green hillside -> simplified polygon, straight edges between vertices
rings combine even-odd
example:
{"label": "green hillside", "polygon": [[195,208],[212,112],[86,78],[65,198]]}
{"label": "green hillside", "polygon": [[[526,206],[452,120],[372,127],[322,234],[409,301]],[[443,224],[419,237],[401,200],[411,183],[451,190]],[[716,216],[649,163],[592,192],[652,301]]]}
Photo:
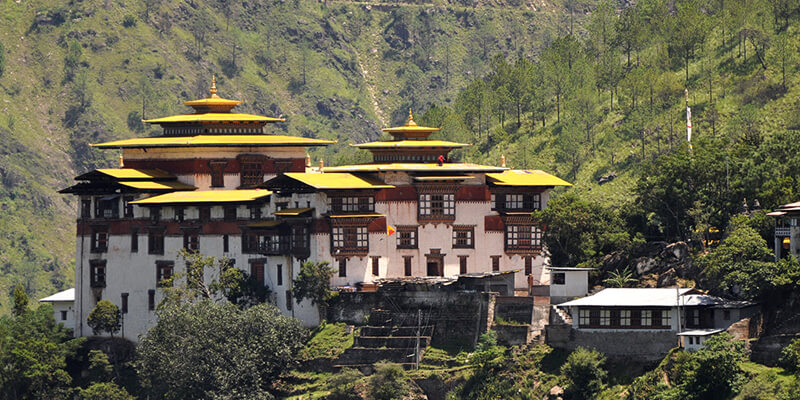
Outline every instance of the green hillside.
{"label": "green hillside", "polygon": [[0,94],[0,174],[3,183],[0,187],[0,315],[9,311],[8,294],[21,282],[35,299],[72,284],[75,199],[57,194],[55,190],[71,185],[71,178],[94,167],[115,165],[117,153],[92,150],[87,144],[113,139],[156,134],[156,129],[142,125],[139,119],[185,112],[182,101],[206,96],[212,73],[216,75],[222,96],[244,100],[241,111],[287,118],[287,122],[272,128],[275,133],[338,139],[339,144],[314,155],[329,164],[364,159],[346,145],[376,137],[383,126],[402,121],[409,107],[422,111],[432,104],[452,104],[459,90],[488,71],[494,53],[532,57],[571,20],[577,27],[580,17],[568,17],[559,3],[543,2],[496,1],[474,7],[471,2],[452,2],[258,1],[233,2],[194,0],[165,2],[94,0],[60,2],[7,0],[0,2]]}

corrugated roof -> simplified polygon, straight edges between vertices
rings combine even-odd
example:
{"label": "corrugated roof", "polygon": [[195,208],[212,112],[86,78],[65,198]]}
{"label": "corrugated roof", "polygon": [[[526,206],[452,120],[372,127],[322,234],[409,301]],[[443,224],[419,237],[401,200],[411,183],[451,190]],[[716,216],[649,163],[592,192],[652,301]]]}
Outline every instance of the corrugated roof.
{"label": "corrugated roof", "polygon": [[349,146],[365,149],[386,149],[399,148],[403,149],[416,148],[457,148],[470,146],[470,144],[436,140],[401,140],[397,141],[379,141],[360,144],[352,144]]}
{"label": "corrugated roof", "polygon": [[40,299],[39,302],[69,302],[75,300],[75,288],[72,288],[65,290],[44,298]]}
{"label": "corrugated roof", "polygon": [[273,215],[280,216],[298,216],[312,211],[314,209],[312,208],[289,208],[274,212]]}
{"label": "corrugated roof", "polygon": [[91,145],[95,148],[161,148],[184,147],[221,147],[242,146],[265,147],[292,146],[324,146],[335,143],[335,141],[280,135],[253,134],[255,135],[201,135],[186,137],[159,137],[127,139]]}
{"label": "corrugated roof", "polygon": [[[674,307],[678,305],[677,295],[678,293],[675,288],[607,288],[595,294],[560,304],[559,306],[604,306],[663,307]],[[681,288],[679,293],[683,296],[693,290],[690,288]],[[691,305],[684,303],[683,299],[680,305]]]}
{"label": "corrugated roof", "polygon": [[120,181],[119,184],[129,187],[141,190],[195,190],[196,187],[176,181],[157,182],[153,181]]}
{"label": "corrugated roof", "polygon": [[359,214],[343,214],[329,215],[330,218],[355,218],[376,217],[384,217],[385,215],[386,214],[374,213],[363,213]]}
{"label": "corrugated roof", "polygon": [[145,205],[179,204],[190,203],[222,203],[245,202],[250,202],[262,199],[272,194],[270,190],[256,189],[248,189],[246,190],[212,190],[200,191],[176,192],[159,195],[131,202],[131,204]]}
{"label": "corrugated roof", "polygon": [[386,163],[382,164],[364,164],[329,167],[324,168],[324,172],[386,172],[405,171],[414,172],[418,171],[425,172],[500,172],[506,170],[506,168],[467,163],[445,163],[441,165],[437,163]]}
{"label": "corrugated roof", "polygon": [[501,173],[491,173],[486,175],[494,184],[500,186],[572,186],[572,184],[557,177],[540,170],[508,170]]}
{"label": "corrugated roof", "polygon": [[239,121],[246,122],[281,122],[285,121],[284,119],[250,114],[234,113],[198,113],[194,114],[183,114],[147,120],[143,120],[143,122],[155,124],[176,123],[201,122],[235,122]]}
{"label": "corrugated roof", "polygon": [[[98,169],[95,171],[117,179],[175,179],[176,177],[168,172],[158,169],[144,169],[122,168],[116,169]],[[85,174],[75,179],[81,178]]]}
{"label": "corrugated roof", "polygon": [[696,329],[682,332],[677,334],[679,336],[708,336],[723,332],[723,329]]}
{"label": "corrugated roof", "polygon": [[365,177],[361,177],[348,173],[284,173],[285,176],[291,178],[318,189],[377,189],[394,188],[395,186],[387,184],[379,180]]}

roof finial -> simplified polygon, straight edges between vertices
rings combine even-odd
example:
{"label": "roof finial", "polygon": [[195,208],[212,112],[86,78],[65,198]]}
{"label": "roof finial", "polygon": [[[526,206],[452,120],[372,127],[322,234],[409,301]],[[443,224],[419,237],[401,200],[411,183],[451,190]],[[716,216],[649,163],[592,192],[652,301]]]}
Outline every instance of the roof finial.
{"label": "roof finial", "polygon": [[212,84],[210,90],[210,97],[214,97],[215,96],[217,92],[215,75],[213,73],[212,76]]}
{"label": "roof finial", "polygon": [[504,155],[501,155],[500,159],[501,165],[501,167],[505,168],[506,166],[506,159]]}
{"label": "roof finial", "polygon": [[407,123],[404,125],[409,126],[414,126],[418,125],[414,122],[413,117],[412,110],[413,109],[409,108],[409,112],[408,119]]}

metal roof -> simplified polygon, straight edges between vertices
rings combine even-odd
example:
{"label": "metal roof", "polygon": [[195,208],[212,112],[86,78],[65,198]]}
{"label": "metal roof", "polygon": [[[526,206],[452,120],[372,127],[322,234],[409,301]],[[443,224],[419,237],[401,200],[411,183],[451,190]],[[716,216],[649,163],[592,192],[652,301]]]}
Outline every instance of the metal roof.
{"label": "metal roof", "polygon": [[325,172],[396,172],[403,171],[416,172],[420,171],[425,172],[501,172],[508,168],[490,166],[468,163],[446,163],[442,164],[434,163],[378,163],[376,164],[363,164],[328,167],[323,168]]}
{"label": "metal roof", "polygon": [[395,186],[387,184],[379,180],[370,178],[357,176],[349,173],[310,173],[290,172],[283,174],[287,177],[301,182],[317,189],[383,189],[394,188]]}
{"label": "metal roof", "polygon": [[400,140],[396,141],[379,141],[360,144],[352,144],[349,146],[365,149],[383,149],[432,148],[457,148],[471,146],[470,144],[436,140]]}
{"label": "metal roof", "polygon": [[493,184],[500,186],[573,186],[569,182],[540,170],[508,170],[501,173],[493,173],[487,174],[487,178],[490,178]]}
{"label": "metal roof", "polygon": [[153,181],[120,181],[118,184],[140,190],[195,190],[196,187],[176,181],[157,182]]}
{"label": "metal roof", "polygon": [[249,135],[221,134],[217,135],[175,136],[167,136],[127,139],[90,145],[99,148],[165,148],[188,147],[240,147],[244,146],[261,147],[306,146],[325,146],[335,143],[334,141],[281,135],[253,134]]}
{"label": "metal roof", "polygon": [[131,204],[135,204],[144,206],[151,205],[178,204],[205,203],[223,203],[250,202],[258,200],[271,195],[273,192],[261,189],[249,189],[247,190],[215,190],[174,192],[155,196],[131,202]]}
{"label": "metal roof", "polygon": [[696,329],[694,330],[685,331],[677,334],[679,336],[708,336],[723,332],[723,329]]}
{"label": "metal roof", "polygon": [[547,266],[549,267],[545,267],[545,269],[556,271],[593,271],[597,269],[595,268],[590,268],[570,267],[553,267]]}
{"label": "metal roof", "polygon": [[75,300],[75,288],[72,288],[65,290],[44,298],[40,299],[39,302],[71,302]]}
{"label": "metal roof", "polygon": [[[644,307],[650,306],[657,307],[674,307],[678,305],[677,295],[678,291],[674,288],[606,288],[596,294],[560,304],[560,306],[621,306]],[[690,288],[679,288],[681,296],[695,290]],[[685,303],[681,300],[681,305],[691,305]]]}
{"label": "metal roof", "polygon": [[155,124],[183,123],[194,122],[282,122],[286,120],[279,118],[269,117],[250,114],[234,113],[198,113],[196,114],[182,114],[147,120],[143,120],[143,122]]}

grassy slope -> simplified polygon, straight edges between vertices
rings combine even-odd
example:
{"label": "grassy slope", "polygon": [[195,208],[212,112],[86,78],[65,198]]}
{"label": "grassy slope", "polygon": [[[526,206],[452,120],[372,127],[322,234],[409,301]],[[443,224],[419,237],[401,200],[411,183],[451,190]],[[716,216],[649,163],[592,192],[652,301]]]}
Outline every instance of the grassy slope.
{"label": "grassy slope", "polygon": [[[211,74],[216,73],[221,96],[245,100],[240,111],[287,117],[287,123],[272,127],[273,132],[338,139],[340,144],[313,154],[330,164],[364,160],[366,155],[354,152],[347,144],[376,138],[382,125],[401,122],[408,106],[423,110],[429,103],[447,104],[467,81],[486,72],[488,61],[474,44],[484,43],[489,55],[497,52],[534,54],[543,41],[555,35],[560,6],[545,2],[532,9],[496,2],[474,9],[439,1],[434,4],[408,4],[398,7],[352,2],[265,1],[227,4],[205,0],[158,2],[145,18],[145,1],[85,0],[55,4],[46,1],[0,2],[0,41],[5,46],[6,69],[0,79],[0,176],[0,315],[10,310],[9,296],[15,284],[22,283],[35,299],[71,285],[74,250],[74,198],[57,194],[56,190],[71,185],[72,177],[91,168],[114,165],[117,153],[91,150],[86,144],[119,138],[157,134],[155,128],[128,126],[128,114],[141,111],[144,98],[147,118],[186,112],[180,101],[205,96]],[[71,80],[66,75],[65,60],[72,42],[80,44],[80,55]],[[130,15],[137,24],[125,28],[122,21]],[[236,42],[236,69],[230,67]],[[193,33],[207,31],[201,41]]]}

